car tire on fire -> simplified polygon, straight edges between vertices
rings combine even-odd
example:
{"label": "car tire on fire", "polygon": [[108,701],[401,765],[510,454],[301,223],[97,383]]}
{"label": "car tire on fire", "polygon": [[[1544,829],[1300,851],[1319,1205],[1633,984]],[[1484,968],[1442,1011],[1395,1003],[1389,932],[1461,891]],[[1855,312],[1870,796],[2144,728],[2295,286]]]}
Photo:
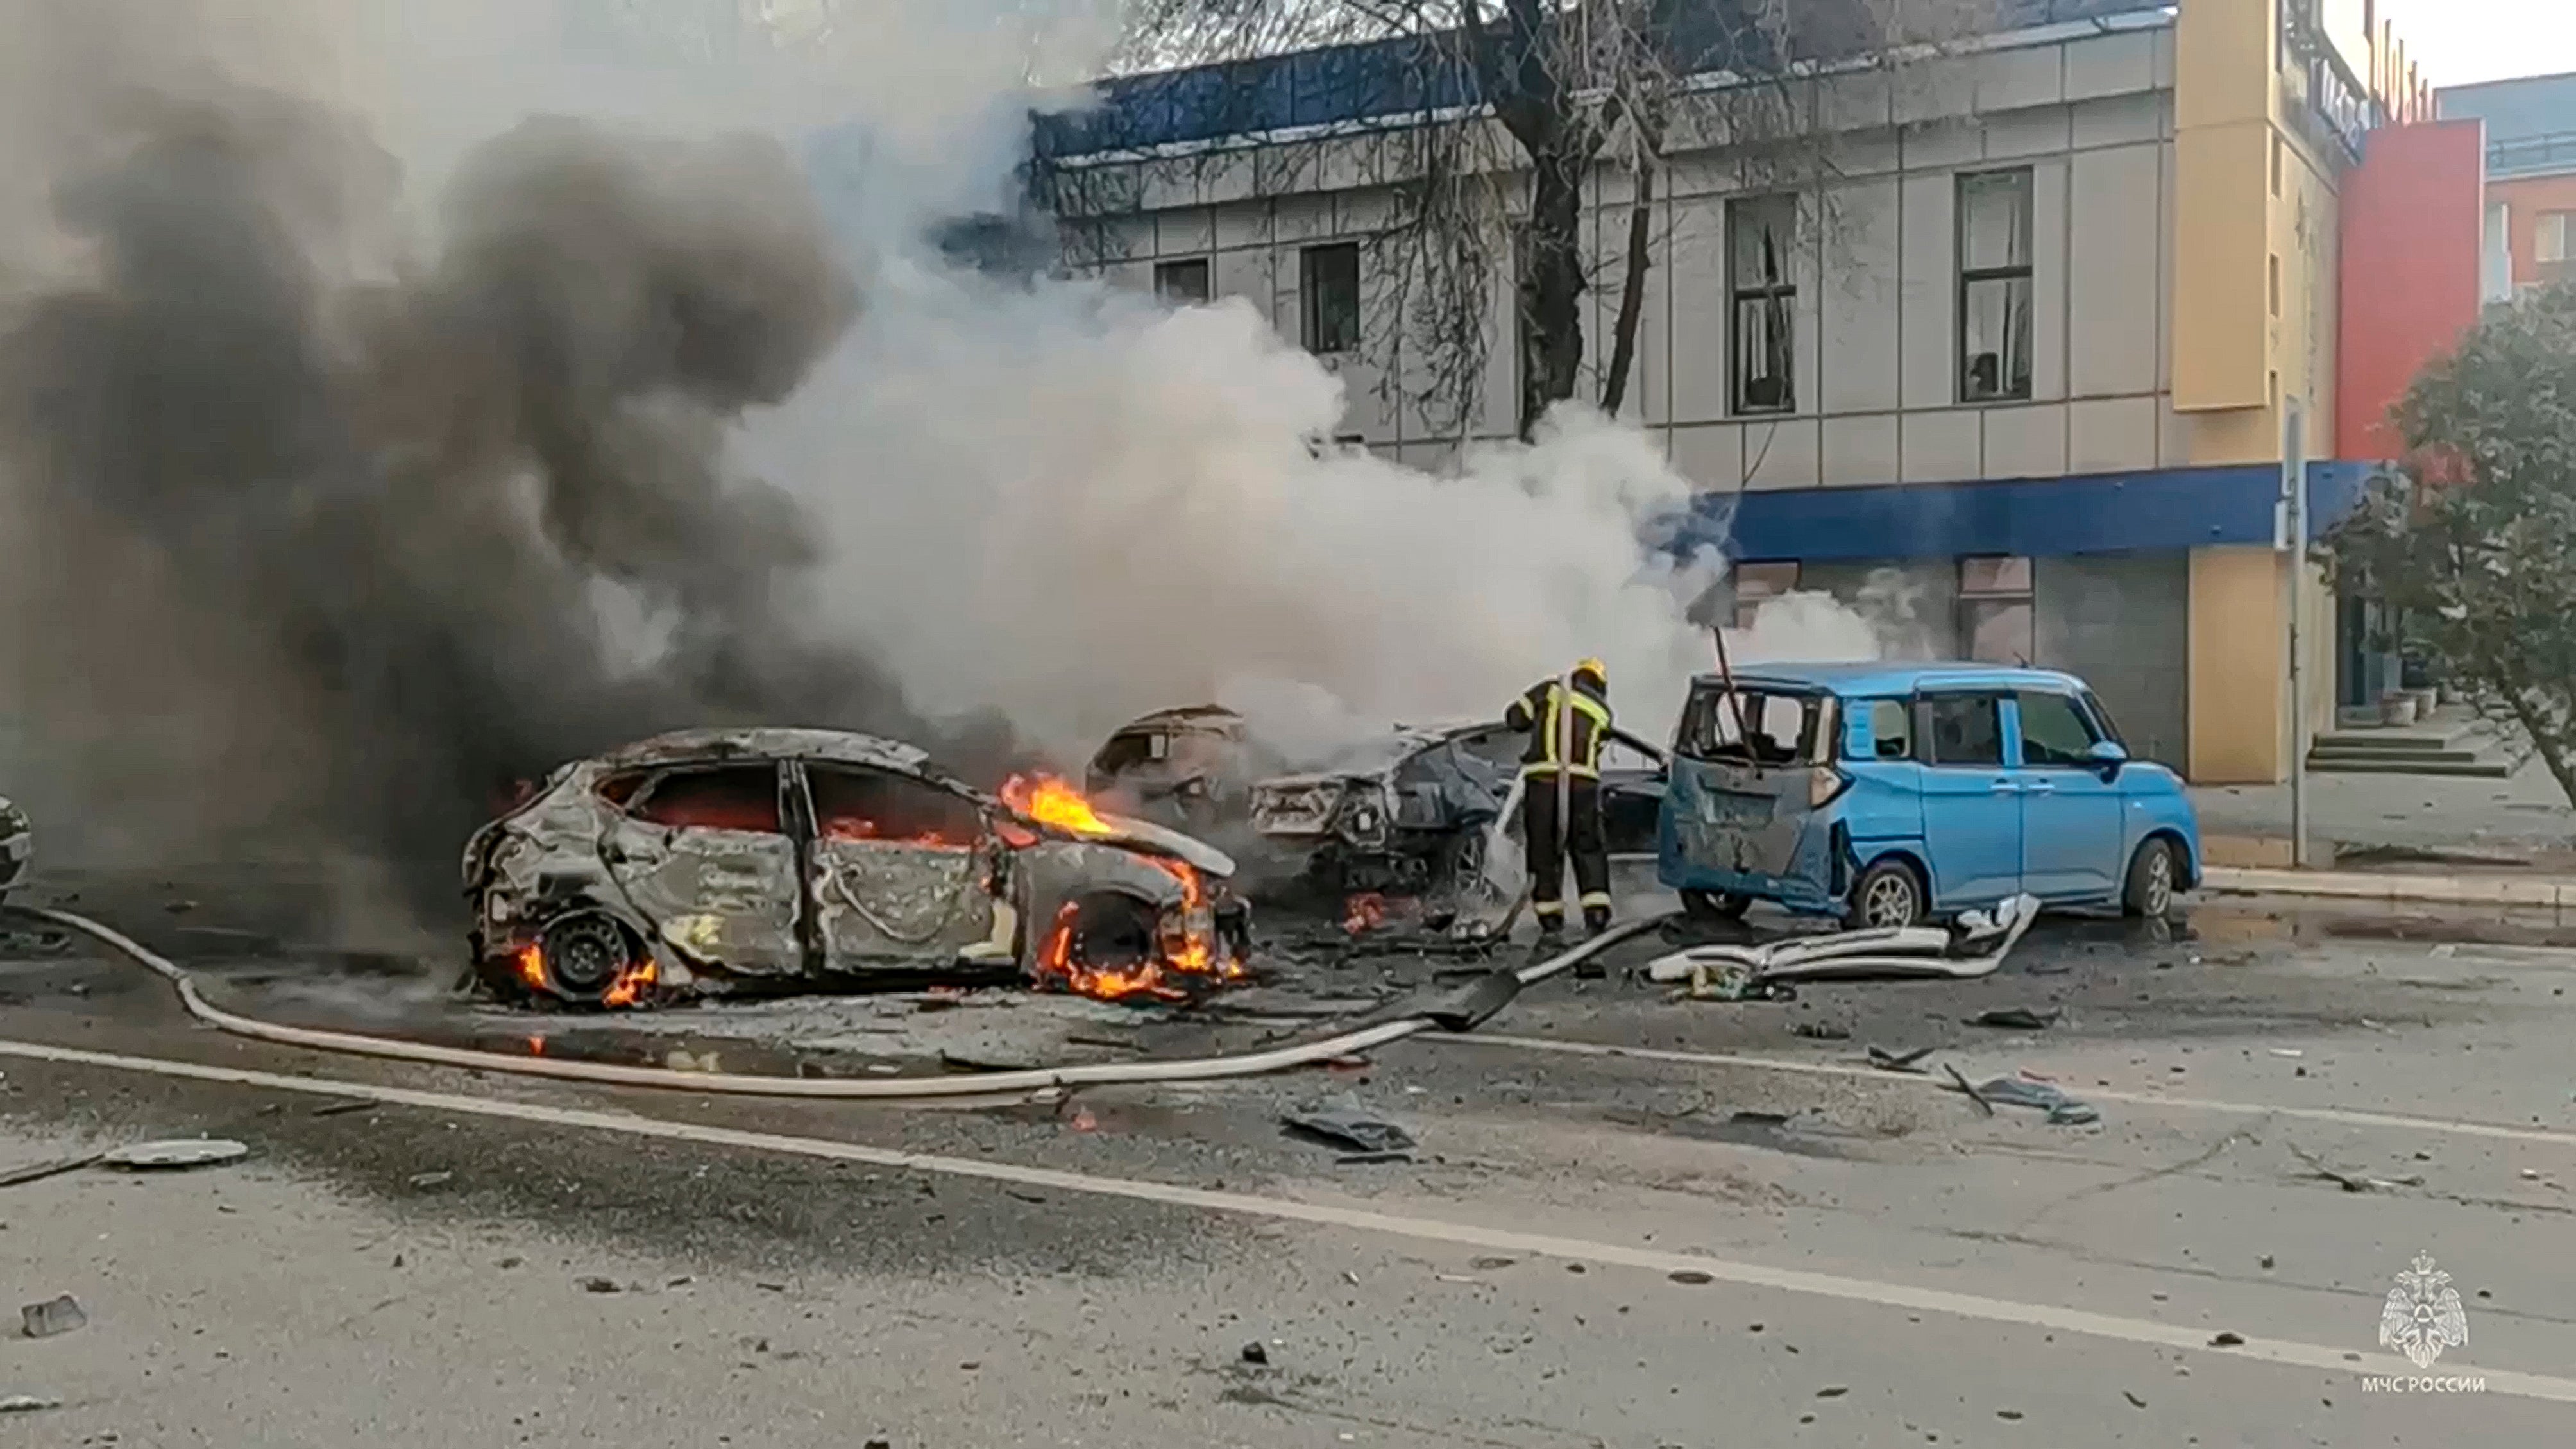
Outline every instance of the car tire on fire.
{"label": "car tire on fire", "polygon": [[600,910],[571,911],[547,924],[539,940],[544,975],[557,992],[569,999],[586,1003],[599,1003],[642,957],[640,945],[624,925]]}

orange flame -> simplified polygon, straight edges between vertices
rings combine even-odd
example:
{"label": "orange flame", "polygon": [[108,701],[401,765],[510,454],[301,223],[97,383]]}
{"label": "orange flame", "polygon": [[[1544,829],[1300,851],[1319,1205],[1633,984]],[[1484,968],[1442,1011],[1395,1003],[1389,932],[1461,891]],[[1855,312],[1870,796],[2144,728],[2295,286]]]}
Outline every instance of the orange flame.
{"label": "orange flame", "polygon": [[630,963],[622,969],[602,998],[602,1005],[612,1008],[631,1007],[658,979],[657,964],[648,956],[642,960]]}
{"label": "orange flame", "polygon": [[1348,897],[1342,924],[1346,933],[1356,936],[1381,926],[1385,922],[1388,912],[1387,902],[1383,896],[1374,892],[1361,892]]}
{"label": "orange flame", "polygon": [[1159,962],[1150,958],[1127,968],[1093,967],[1072,962],[1073,938],[1079,912],[1079,905],[1069,901],[1061,907],[1039,954],[1040,979],[1057,984],[1074,993],[1111,1002],[1143,998],[1170,1000],[1184,999],[1186,994],[1163,980]]}
{"label": "orange flame", "polygon": [[1004,803],[1027,818],[1078,834],[1099,835],[1113,834],[1113,827],[1101,818],[1082,794],[1064,780],[1050,775],[1012,776],[999,792]]}
{"label": "orange flame", "polygon": [[542,951],[539,945],[531,943],[521,947],[515,955],[515,967],[522,982],[533,991],[546,989],[547,977]]}

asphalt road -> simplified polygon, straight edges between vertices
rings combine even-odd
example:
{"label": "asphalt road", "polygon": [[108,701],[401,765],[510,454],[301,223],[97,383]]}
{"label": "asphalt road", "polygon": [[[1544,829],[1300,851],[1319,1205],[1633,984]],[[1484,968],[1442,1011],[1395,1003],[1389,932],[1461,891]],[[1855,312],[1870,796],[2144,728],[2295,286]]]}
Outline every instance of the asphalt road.
{"label": "asphalt road", "polygon": [[[2179,931],[2052,920],[1986,982],[1809,987],[1792,1004],[1687,1003],[1625,978],[1551,982],[1471,1038],[1406,1042],[1359,1069],[944,1110],[595,1090],[266,1049],[187,1025],[160,984],[130,965],[22,932],[0,970],[0,1167],[152,1135],[216,1134],[252,1145],[243,1163],[155,1176],[90,1168],[0,1190],[0,1271],[23,1304],[72,1293],[90,1319],[77,1333],[0,1343],[0,1391],[60,1405],[0,1415],[0,1445],[1216,1445],[2563,1444],[2576,1414],[2576,1262],[2568,1257],[2576,1126],[2566,1055],[2576,963],[2558,924],[2301,912],[2255,904],[2203,905]],[[699,1013],[590,1036],[602,1055],[729,1051],[728,1069],[859,1070],[931,1056],[907,1032],[990,1051],[1190,1049],[1306,1031],[1428,980],[1441,958],[1308,951],[1297,982],[1214,1024],[1057,1003],[873,1001]],[[316,960],[211,903],[177,916],[98,893],[83,906],[198,959],[230,999],[311,1018],[500,1041],[513,1022],[465,1016],[385,963]],[[2383,1300],[2419,1253],[2453,1276],[2469,1331],[2430,1371],[2459,1392],[2386,1392],[2365,1378],[2418,1372],[2378,1343]],[[1928,1047],[1974,1082],[2028,1072],[2093,1104],[2099,1124],[2066,1127],[1862,1063],[1864,1045]],[[1369,1106],[1419,1139],[1410,1161],[1359,1162],[1280,1132],[1281,1111],[1331,1101]],[[1972,1026],[1964,1017],[2010,1005],[2062,1013],[2041,1031]]]}

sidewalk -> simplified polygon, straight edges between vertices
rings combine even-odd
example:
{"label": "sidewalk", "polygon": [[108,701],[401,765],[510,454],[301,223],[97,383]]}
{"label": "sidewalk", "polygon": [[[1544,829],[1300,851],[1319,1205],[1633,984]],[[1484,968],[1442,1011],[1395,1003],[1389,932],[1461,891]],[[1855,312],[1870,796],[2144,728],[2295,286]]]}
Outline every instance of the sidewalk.
{"label": "sidewalk", "polygon": [[2382,774],[2311,773],[2307,779],[2311,870],[2292,870],[2288,786],[2193,787],[2189,792],[2200,820],[2207,866],[2203,885],[2211,890],[2576,909],[2576,816],[2547,772],[2535,759],[2506,780]]}

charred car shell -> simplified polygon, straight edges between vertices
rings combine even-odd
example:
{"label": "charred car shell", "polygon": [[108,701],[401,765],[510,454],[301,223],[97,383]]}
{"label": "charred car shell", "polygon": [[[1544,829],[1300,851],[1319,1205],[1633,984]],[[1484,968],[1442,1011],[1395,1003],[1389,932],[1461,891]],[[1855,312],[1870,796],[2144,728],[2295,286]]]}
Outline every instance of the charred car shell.
{"label": "charred car shell", "polygon": [[[1488,844],[1493,834],[1514,832],[1523,733],[1490,721],[1435,728],[1402,727],[1348,752],[1329,770],[1264,779],[1251,791],[1251,823],[1265,844],[1281,854],[1302,855],[1309,880],[1334,892],[1382,891],[1456,896],[1487,885]],[[1624,732],[1613,730],[1602,776],[1605,824],[1613,852],[1649,851],[1664,778],[1663,752]]]}
{"label": "charred car shell", "polygon": [[1080,831],[1043,823],[949,775],[915,747],[862,734],[798,728],[675,732],[558,769],[529,801],[479,830],[464,850],[463,883],[477,920],[470,937],[478,977],[500,994],[615,1006],[675,995],[776,991],[978,967],[1040,978],[1051,926],[1064,925],[1073,957],[1143,951],[1148,974],[1159,943],[1199,943],[1210,960],[1240,960],[1247,918],[1225,887],[1234,861],[1198,840],[1143,822],[1092,816]]}
{"label": "charred car shell", "polygon": [[1143,715],[1112,734],[1093,756],[1086,771],[1085,793],[1128,814],[1186,829],[1207,829],[1242,820],[1248,814],[1251,783],[1261,771],[1241,714],[1211,703]]}
{"label": "charred car shell", "polygon": [[32,860],[32,825],[28,816],[10,800],[0,797],[0,902],[24,879]]}

